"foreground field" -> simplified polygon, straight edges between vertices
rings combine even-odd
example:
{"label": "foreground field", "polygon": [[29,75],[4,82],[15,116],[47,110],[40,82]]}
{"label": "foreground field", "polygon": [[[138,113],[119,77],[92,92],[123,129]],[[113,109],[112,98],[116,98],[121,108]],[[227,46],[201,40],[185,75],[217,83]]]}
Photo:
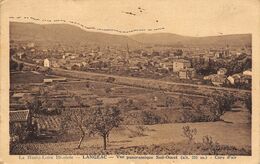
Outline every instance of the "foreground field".
{"label": "foreground field", "polygon": [[[227,145],[222,147],[223,148],[231,154],[240,154],[249,155],[251,150],[251,141],[249,124],[245,123],[236,123],[214,122],[209,123],[180,123],[170,124],[148,125],[143,127],[145,131],[139,132],[140,127],[132,125],[126,126],[122,126],[113,130],[110,136],[110,139],[106,153],[111,154],[119,153],[128,154],[133,154],[137,153],[146,154],[156,154],[159,149],[159,148],[165,151],[158,154],[184,154],[186,150],[186,154],[209,154],[208,150],[201,151],[203,145],[201,145],[203,136],[211,136],[213,142],[217,142],[221,145]],[[69,134],[75,137],[75,141],[61,142],[57,140],[53,142],[41,141],[30,143],[26,143],[18,145],[12,154],[87,154],[102,153],[102,137],[96,136],[87,138],[83,141],[81,149],[76,149],[79,136],[75,136],[75,134]],[[198,133],[195,137],[195,143],[190,147],[182,133],[182,126],[188,125],[192,128],[197,128]],[[227,153],[222,151],[221,147],[218,153]],[[158,149],[157,151],[150,149],[154,149]],[[182,146],[186,147],[184,150]]]}

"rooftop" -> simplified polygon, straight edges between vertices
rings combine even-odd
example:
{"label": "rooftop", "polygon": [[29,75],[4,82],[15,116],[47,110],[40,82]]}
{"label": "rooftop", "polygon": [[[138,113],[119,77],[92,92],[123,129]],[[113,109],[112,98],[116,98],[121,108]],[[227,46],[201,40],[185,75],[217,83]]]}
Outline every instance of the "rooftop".
{"label": "rooftop", "polygon": [[11,111],[9,112],[9,116],[10,118],[9,117],[10,122],[23,122],[27,121],[29,113],[29,110],[18,110],[16,111]]}
{"label": "rooftop", "polygon": [[24,96],[26,94],[24,93],[15,93],[11,96],[14,98],[20,98]]}

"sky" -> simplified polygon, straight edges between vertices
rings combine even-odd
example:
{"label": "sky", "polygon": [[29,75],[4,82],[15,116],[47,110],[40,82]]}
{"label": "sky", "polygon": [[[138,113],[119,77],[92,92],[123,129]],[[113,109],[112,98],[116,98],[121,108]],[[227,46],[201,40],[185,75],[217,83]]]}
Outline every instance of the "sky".
{"label": "sky", "polygon": [[[145,32],[168,32],[182,35],[193,36],[207,36],[227,34],[250,33],[255,30],[257,21],[260,15],[259,11],[260,5],[260,0],[159,0],[105,0],[5,0],[5,6],[9,12],[9,16],[14,17],[32,17],[42,19],[51,19],[49,20],[61,19],[69,21],[74,21],[89,27],[112,29],[126,31],[134,29],[145,29]],[[18,20],[12,17],[11,21],[18,21]],[[25,20],[19,19],[19,21],[30,21],[32,20]],[[35,21],[35,23],[43,23],[40,21]],[[148,31],[148,29],[153,29],[152,31]],[[117,32],[108,32],[111,33],[119,33]]]}

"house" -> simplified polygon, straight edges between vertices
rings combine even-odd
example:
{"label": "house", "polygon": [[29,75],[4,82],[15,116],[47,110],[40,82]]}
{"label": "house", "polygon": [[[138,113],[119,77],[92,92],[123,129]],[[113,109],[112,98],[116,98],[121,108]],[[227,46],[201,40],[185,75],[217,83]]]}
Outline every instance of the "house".
{"label": "house", "polygon": [[54,81],[51,79],[43,79],[43,82],[46,83],[52,83]]}
{"label": "house", "polygon": [[227,69],[225,68],[220,68],[217,72],[218,75],[225,75],[227,73]]}
{"label": "house", "polygon": [[173,63],[171,62],[161,62],[160,65],[163,69],[171,70],[173,67]]}
{"label": "house", "polygon": [[45,60],[44,58],[44,63],[43,61],[44,67],[48,67],[48,68],[52,67],[56,67],[56,68],[60,67],[60,66],[55,58],[50,59],[46,58]]}
{"label": "house", "polygon": [[227,78],[226,75],[216,75],[215,77],[214,75],[212,79],[211,77],[211,80],[212,84],[217,86],[221,86],[225,83],[227,82]]}
{"label": "house", "polygon": [[67,80],[67,79],[63,77],[58,77],[60,78],[53,78],[52,81],[55,82],[66,82]]}
{"label": "house", "polygon": [[182,79],[191,79],[195,77],[196,73],[195,69],[193,68],[187,68],[180,70],[178,73],[179,78]]}
{"label": "house", "polygon": [[27,93],[14,93],[12,96],[12,98],[21,98]]}
{"label": "house", "polygon": [[24,103],[19,103],[13,102],[11,103],[10,104],[10,110],[21,109],[25,109],[26,108],[26,104]]}
{"label": "house", "polygon": [[24,140],[27,136],[22,134],[25,134],[21,131],[20,130],[18,134],[17,132],[17,128],[19,128],[21,130],[26,131],[28,127],[31,123],[32,122],[29,110],[17,110],[13,111],[10,111],[9,114],[9,123],[10,135],[10,139],[14,141]]}
{"label": "house", "polygon": [[139,71],[141,69],[137,66],[132,66],[130,67],[129,68],[129,69],[135,71]]}
{"label": "house", "polygon": [[12,98],[13,101],[18,101],[19,99],[23,98],[26,93],[14,93],[11,98]]}
{"label": "house", "polygon": [[248,75],[245,75],[243,74],[240,80],[240,83],[243,84],[251,84],[252,82],[252,76]]}
{"label": "house", "polygon": [[217,58],[223,58],[223,56],[224,56],[222,52],[216,52],[214,57]]}
{"label": "house", "polygon": [[45,60],[44,58],[44,67],[48,67],[49,69],[50,65],[50,61],[47,57]]}
{"label": "house", "polygon": [[84,61],[80,63],[83,65],[81,66],[85,66],[84,67],[88,65],[88,63]]}
{"label": "house", "polygon": [[183,69],[190,68],[191,66],[191,65],[190,61],[182,59],[180,59],[173,62],[173,72],[178,72]]}
{"label": "house", "polygon": [[243,75],[253,76],[252,75],[252,71],[250,70],[245,70],[247,71],[243,71]]}
{"label": "house", "polygon": [[227,76],[226,75],[212,74],[213,75],[206,76],[205,75],[204,80],[210,80],[211,81],[213,85],[220,86],[221,86],[225,83],[227,82]]}
{"label": "house", "polygon": [[240,83],[241,75],[239,74],[235,74],[230,76],[226,79],[228,80],[230,84],[234,85]]}
{"label": "house", "polygon": [[250,88],[251,86],[252,80],[252,76],[248,75],[245,75],[241,73],[239,74],[235,74],[231,76],[230,76],[227,78],[230,84],[237,86],[242,87]]}

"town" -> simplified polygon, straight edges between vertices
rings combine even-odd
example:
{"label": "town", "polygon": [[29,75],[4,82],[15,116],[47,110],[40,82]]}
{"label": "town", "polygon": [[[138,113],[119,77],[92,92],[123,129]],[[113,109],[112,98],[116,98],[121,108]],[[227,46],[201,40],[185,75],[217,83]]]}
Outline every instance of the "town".
{"label": "town", "polygon": [[101,47],[92,47],[83,46],[76,49],[59,46],[48,49],[39,48],[35,43],[24,43],[20,44],[11,44],[11,52],[15,53],[16,58],[23,61],[48,68],[60,68],[68,70],[73,70],[91,72],[110,74],[115,75],[136,77],[149,78],[175,82],[179,82],[197,84],[202,84],[251,90],[252,73],[251,69],[252,61],[251,56],[252,54],[251,47],[247,46],[243,47],[229,47],[229,46],[218,48],[165,48],[159,47],[153,48],[149,47],[145,47],[141,49],[132,49],[127,45],[124,47],[113,47],[109,46]]}
{"label": "town", "polygon": [[[252,71],[252,48],[250,43],[234,44],[237,39],[224,43],[205,44],[198,46],[188,43],[167,45],[142,43],[122,37],[118,42],[110,38],[121,37],[107,34],[97,34],[108,38],[107,44],[98,39],[92,43],[78,42],[77,39],[84,35],[86,31],[80,31],[80,35],[64,41],[60,41],[55,37],[51,39],[46,35],[37,40],[35,36],[25,33],[20,33],[15,24],[11,24],[10,51],[10,109],[9,113],[10,137],[10,154],[19,155],[25,154],[36,155],[120,155],[124,154],[129,155],[181,155],[192,154],[215,155],[251,155]],[[37,25],[35,29],[29,32],[41,35],[36,29],[42,29],[44,34],[47,30],[41,25]],[[20,28],[29,28],[34,25],[20,23]],[[65,27],[60,24],[59,29]],[[226,136],[227,130],[230,134]],[[50,29],[55,28],[50,25]],[[245,36],[250,38],[250,34]],[[73,40],[76,42],[67,42]]]}

